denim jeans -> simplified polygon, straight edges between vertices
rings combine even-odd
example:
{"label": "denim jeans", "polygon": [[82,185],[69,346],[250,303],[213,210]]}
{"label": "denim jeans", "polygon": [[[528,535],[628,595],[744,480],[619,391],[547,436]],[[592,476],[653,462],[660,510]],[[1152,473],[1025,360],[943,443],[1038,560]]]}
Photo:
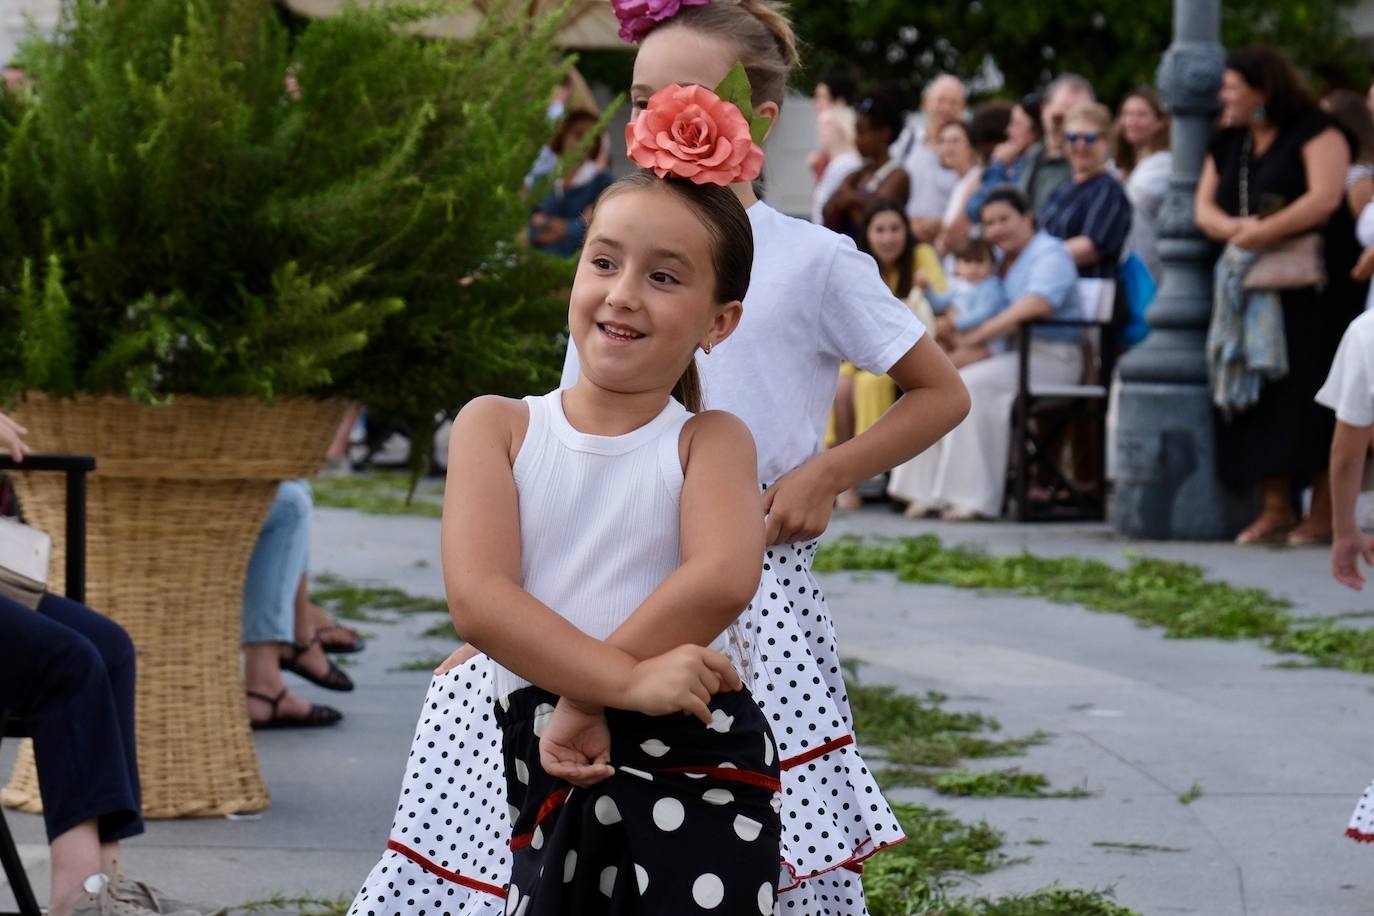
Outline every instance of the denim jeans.
{"label": "denim jeans", "polygon": [[290,480],[280,485],[258,538],[247,570],[243,602],[243,643],[288,642],[294,642],[294,603],[299,580],[308,568],[310,529],[313,500],[311,486],[307,480]]}

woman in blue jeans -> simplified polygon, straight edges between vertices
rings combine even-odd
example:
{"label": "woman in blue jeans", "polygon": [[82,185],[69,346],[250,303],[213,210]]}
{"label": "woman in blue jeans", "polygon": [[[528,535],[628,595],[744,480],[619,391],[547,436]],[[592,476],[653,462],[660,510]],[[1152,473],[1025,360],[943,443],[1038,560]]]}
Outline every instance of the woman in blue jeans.
{"label": "woman in blue jeans", "polygon": [[328,690],[347,691],[354,689],[350,678],[329,659],[321,633],[330,627],[316,626],[316,608],[308,599],[307,576],[313,495],[308,480],[291,480],[281,484],[264,523],[248,567],[243,598],[243,642],[248,713],[254,729],[329,726],[339,721],[343,714],[332,707],[312,704],[286,688],[281,670],[289,670]]}

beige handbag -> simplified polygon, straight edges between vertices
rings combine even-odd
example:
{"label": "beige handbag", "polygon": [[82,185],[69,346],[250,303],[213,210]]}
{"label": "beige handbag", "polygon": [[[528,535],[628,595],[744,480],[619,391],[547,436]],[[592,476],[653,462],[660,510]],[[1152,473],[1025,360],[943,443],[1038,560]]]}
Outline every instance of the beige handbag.
{"label": "beige handbag", "polygon": [[11,519],[0,518],[0,596],[12,599],[32,609],[36,609],[45,592],[52,546],[51,537],[45,533]]}
{"label": "beige handbag", "polygon": [[[1326,286],[1327,280],[1323,240],[1319,232],[1309,231],[1292,237],[1261,253],[1244,276],[1242,284],[1246,290],[1267,290],[1278,291]],[[1242,148],[1240,172],[1240,217],[1249,217],[1249,197],[1248,178],[1251,141],[1247,131]]]}

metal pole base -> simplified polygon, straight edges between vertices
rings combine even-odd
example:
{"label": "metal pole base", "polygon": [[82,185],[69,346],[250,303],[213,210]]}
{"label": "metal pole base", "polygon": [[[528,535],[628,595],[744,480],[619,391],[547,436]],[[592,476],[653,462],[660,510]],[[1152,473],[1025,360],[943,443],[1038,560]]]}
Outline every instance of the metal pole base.
{"label": "metal pole base", "polygon": [[1224,487],[1216,475],[1215,418],[1206,386],[1129,381],[1121,385],[1120,404],[1121,423],[1118,435],[1119,461],[1113,522],[1117,531],[1127,537],[1156,540],[1230,540],[1257,515],[1260,505],[1258,492],[1237,493]]}

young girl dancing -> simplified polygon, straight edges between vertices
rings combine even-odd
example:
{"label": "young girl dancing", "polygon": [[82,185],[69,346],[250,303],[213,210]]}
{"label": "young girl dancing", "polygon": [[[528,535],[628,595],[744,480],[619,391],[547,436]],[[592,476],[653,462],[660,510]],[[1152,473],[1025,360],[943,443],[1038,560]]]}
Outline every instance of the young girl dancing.
{"label": "young girl dancing", "polygon": [[[872,260],[836,233],[785,216],[757,199],[750,182],[730,186],[747,210],[755,241],[751,289],[741,326],[727,343],[698,359],[707,405],[737,414],[755,436],[770,548],[742,641],[752,693],[769,718],[782,760],[783,873],[776,913],[866,914],[858,870],[864,858],[904,837],[856,749],[833,624],[810,568],[818,536],[827,528],[835,495],[929,447],[964,417],[969,404],[960,377],[906,306],[889,292]],[[484,660],[459,652],[431,685],[412,749],[388,851],[367,880],[380,906],[354,907],[360,914],[416,912],[401,905],[408,896],[420,901],[416,886],[444,895],[447,912],[500,913],[502,901],[489,892],[502,883],[510,864],[500,841],[507,810],[496,786],[469,788],[448,803],[452,814],[435,809],[436,789],[446,778],[489,771],[494,750]],[[715,0],[705,5],[665,5],[659,22],[623,15],[624,35],[640,41],[631,93],[637,123],[652,111],[655,93],[676,86],[715,87],[740,62],[752,88],[753,114],[776,119],[791,67],[797,63],[794,36],[778,6],[757,0]],[[876,424],[844,445],[822,452],[822,439],[841,360],[892,377],[904,394]],[[565,384],[579,377],[576,354],[570,347]],[[407,889],[393,902],[390,885]]]}
{"label": "young girl dancing", "polygon": [[752,439],[740,420],[719,412],[699,413],[693,351],[718,346],[738,324],[752,257],[752,240],[745,211],[728,189],[641,172],[615,185],[599,200],[573,286],[568,323],[583,369],[575,387],[520,401],[491,397],[470,403],[456,421],[445,498],[442,550],[446,589],[456,629],[495,662],[494,684],[513,822],[513,865],[505,910],[518,914],[731,912],[771,912],[779,872],[778,761],[766,720],[722,651],[729,646],[724,634],[755,593],[764,549]]}

